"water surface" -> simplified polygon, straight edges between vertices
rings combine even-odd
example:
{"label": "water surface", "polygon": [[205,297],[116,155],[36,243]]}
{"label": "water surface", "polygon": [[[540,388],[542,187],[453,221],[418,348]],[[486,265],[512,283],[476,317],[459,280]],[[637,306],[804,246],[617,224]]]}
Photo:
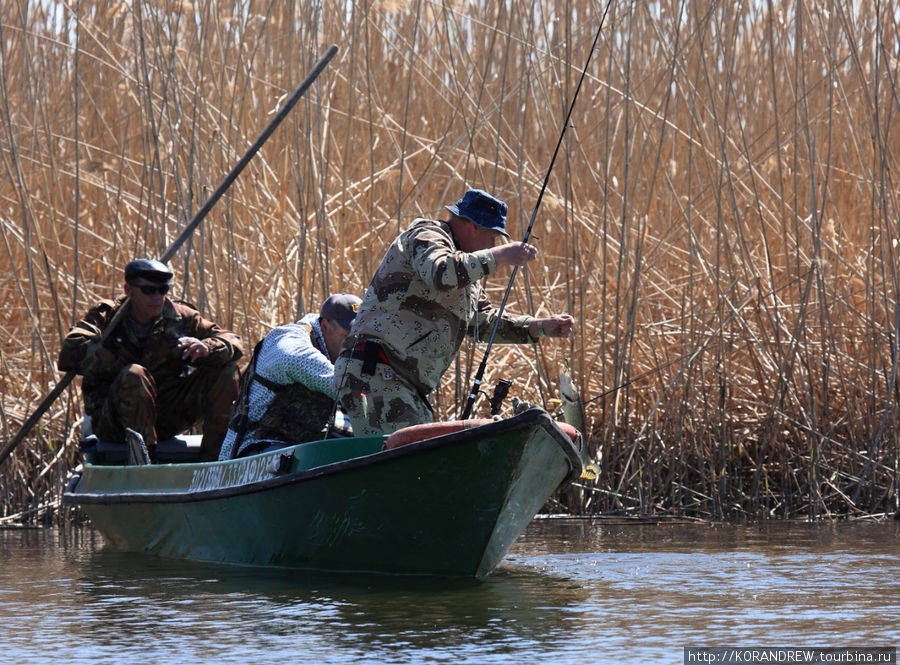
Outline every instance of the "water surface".
{"label": "water surface", "polygon": [[328,574],[177,561],[107,551],[93,530],[0,530],[0,615],[5,629],[0,663],[250,663],[254,665],[289,662],[367,663],[681,663],[684,646],[897,646],[900,609],[900,522],[775,523],[758,526],[691,524],[636,525],[584,520],[548,519],[534,521],[495,573],[483,581]]}

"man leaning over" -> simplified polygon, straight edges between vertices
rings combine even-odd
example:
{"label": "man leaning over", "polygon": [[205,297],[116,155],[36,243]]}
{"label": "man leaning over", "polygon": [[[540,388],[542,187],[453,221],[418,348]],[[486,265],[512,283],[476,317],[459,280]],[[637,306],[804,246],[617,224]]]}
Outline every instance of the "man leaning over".
{"label": "man leaning over", "polygon": [[[538,256],[536,247],[519,241],[495,245],[497,240],[508,237],[505,227],[507,204],[478,189],[467,191],[457,203],[446,207],[451,214],[446,221],[418,218],[394,240],[373,277],[335,366],[335,383],[340,401],[356,435],[385,434],[410,425],[430,422],[434,419],[428,397],[446,371],[466,336],[486,342],[500,313],[490,302],[479,282],[503,265],[523,265]],[[501,343],[535,343],[541,336],[566,337],[572,332],[573,318],[566,313],[540,318],[503,312],[494,342]]]}
{"label": "man leaning over", "polygon": [[[333,381],[333,362],[356,314],[360,301],[359,297],[349,294],[334,294],[324,301],[318,314],[310,313],[295,323],[285,324],[270,331],[258,345],[242,380],[242,392],[220,454],[220,460],[258,453],[273,445],[280,445],[284,442],[299,443],[326,438],[329,434],[329,425],[336,414]],[[341,428],[335,427],[333,433],[339,432]]]}

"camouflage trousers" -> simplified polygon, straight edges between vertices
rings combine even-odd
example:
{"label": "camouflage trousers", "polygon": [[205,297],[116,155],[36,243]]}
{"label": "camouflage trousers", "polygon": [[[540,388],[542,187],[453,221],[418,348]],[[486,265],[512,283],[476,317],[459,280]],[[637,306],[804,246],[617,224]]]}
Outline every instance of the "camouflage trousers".
{"label": "camouflage trousers", "polygon": [[91,413],[93,432],[102,440],[115,442],[124,441],[124,428],[129,427],[142,435],[148,448],[154,448],[159,440],[165,440],[187,430],[202,420],[204,425],[200,452],[204,460],[216,460],[227,429],[231,407],[238,395],[238,371],[236,363],[230,362],[223,366],[194,368],[192,372],[160,386],[142,365],[132,364],[123,369],[113,381],[99,412]]}
{"label": "camouflage trousers", "polygon": [[335,383],[341,407],[349,418],[355,436],[389,434],[404,427],[433,422],[433,415],[427,402],[411,384],[395,372],[389,365],[378,362],[372,375],[362,374],[363,360],[341,356],[335,362]]}

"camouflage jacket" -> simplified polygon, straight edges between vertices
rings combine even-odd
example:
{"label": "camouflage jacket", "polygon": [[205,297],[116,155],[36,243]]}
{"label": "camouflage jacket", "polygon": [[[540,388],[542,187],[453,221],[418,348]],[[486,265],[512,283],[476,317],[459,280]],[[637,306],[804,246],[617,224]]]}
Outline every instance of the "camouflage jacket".
{"label": "camouflage jacket", "polygon": [[182,351],[177,345],[179,337],[190,336],[202,340],[210,349],[210,355],[194,362],[198,366],[220,366],[241,357],[243,350],[240,336],[221,328],[215,323],[205,319],[188,304],[166,300],[162,313],[151,325],[148,339],[141,345],[126,315],[101,345],[100,339],[103,331],[123,304],[126,299],[122,296],[115,301],[104,300],[89,310],[85,318],[72,327],[63,341],[57,365],[61,371],[73,371],[83,376],[82,388],[86,413],[92,414],[99,410],[105,399],[109,385],[122,369],[131,364],[140,364],[150,372],[159,387],[184,375],[188,363],[182,359]]}
{"label": "camouflage jacket", "polygon": [[[444,222],[418,218],[393,242],[372,279],[343,348],[374,338],[381,343],[394,369],[426,394],[435,388],[467,335],[479,341],[487,341],[499,312],[489,301],[478,281],[497,270],[497,264],[489,250],[466,253],[458,248],[449,225]],[[529,343],[535,341],[527,331],[533,317],[503,313],[494,343]]]}

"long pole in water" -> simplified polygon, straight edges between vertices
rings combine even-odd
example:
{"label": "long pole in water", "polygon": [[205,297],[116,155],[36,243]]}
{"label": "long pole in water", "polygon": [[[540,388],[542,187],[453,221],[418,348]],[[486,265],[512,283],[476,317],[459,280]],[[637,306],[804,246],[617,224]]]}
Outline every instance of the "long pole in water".
{"label": "long pole in water", "polygon": [[[560,134],[529,222],[528,226],[521,242],[526,243],[530,237],[535,220],[555,162],[569,124],[573,110],[590,62],[600,37],[605,20],[613,0],[608,0],[606,7],[603,14],[571,102]],[[464,420],[470,417],[474,403],[477,397],[500,320],[510,294],[519,266],[515,265],[499,308],[498,315],[491,332],[484,355],[478,369],[461,418]]]}
{"label": "long pole in water", "polygon": [[[258,151],[324,69],[338,51],[337,45],[332,45],[248,149],[205,203],[198,211],[159,260],[166,264],[194,232],[215,204],[219,200]],[[0,451],[0,464],[2,464],[75,377],[77,372],[71,371],[64,376],[24,423],[16,434]],[[126,301],[103,331],[101,341],[105,339],[115,328],[124,316],[128,308]]]}

